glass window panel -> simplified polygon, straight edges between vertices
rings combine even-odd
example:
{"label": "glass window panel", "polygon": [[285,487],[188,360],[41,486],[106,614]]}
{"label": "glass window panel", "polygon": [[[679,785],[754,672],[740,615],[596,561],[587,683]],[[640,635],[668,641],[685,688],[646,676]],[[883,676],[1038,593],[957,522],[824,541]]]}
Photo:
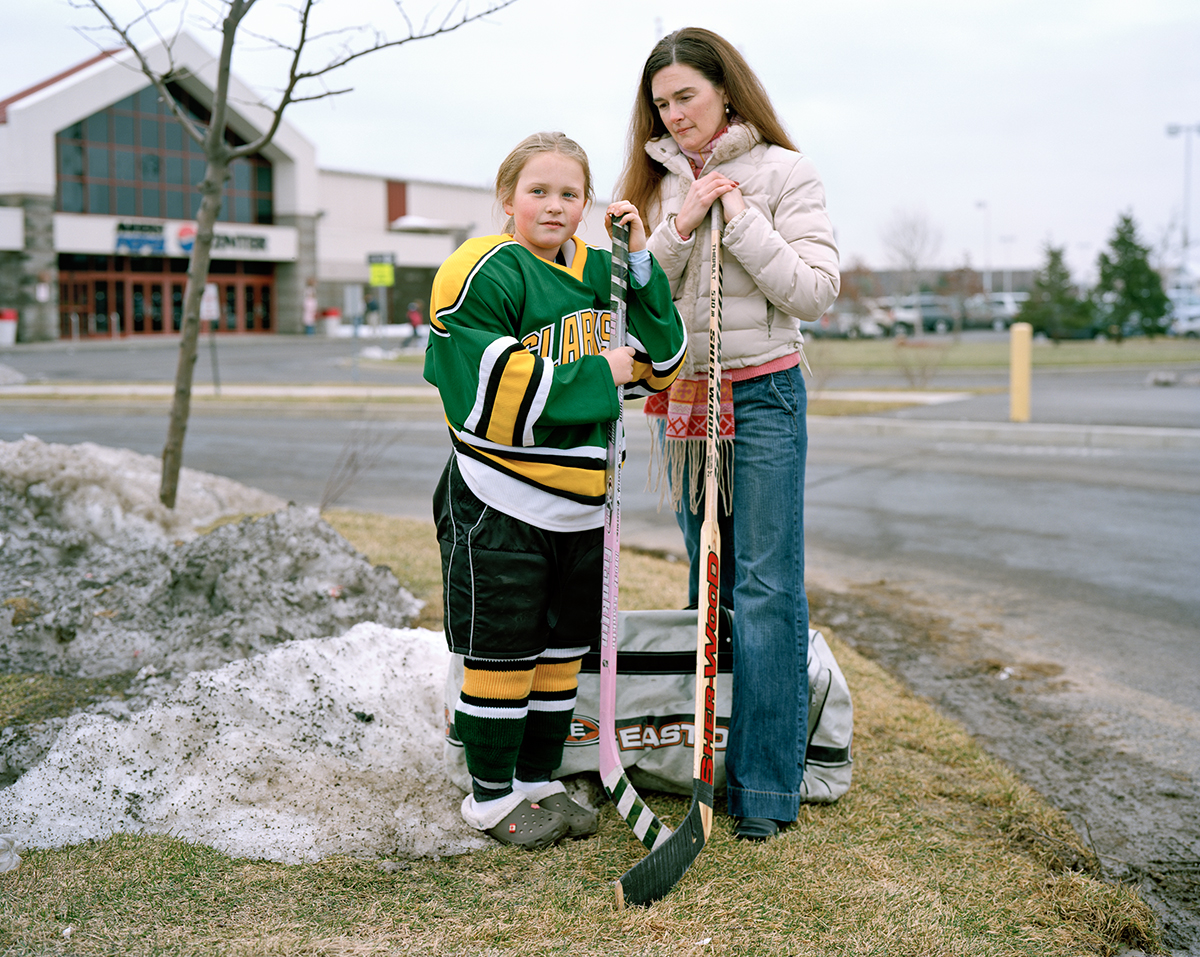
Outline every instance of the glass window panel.
{"label": "glass window panel", "polygon": [[118,180],[131,181],[136,181],[136,165],[135,155],[132,151],[124,150],[114,150],[113,157],[113,178]]}
{"label": "glass window panel", "polygon": [[189,160],[189,179],[188,181],[190,185],[197,185],[204,179],[206,164],[204,160],[194,158]]}
{"label": "glass window panel", "polygon": [[183,158],[175,156],[166,156],[164,159],[165,171],[165,182],[173,184],[181,184],[185,183],[184,176]]}
{"label": "glass window panel", "polygon": [[259,192],[268,193],[272,192],[272,167],[268,165],[258,165],[256,168],[256,187]]}
{"label": "glass window panel", "polygon": [[156,284],[151,286],[151,309],[152,331],[159,332],[163,332],[163,297],[161,285]]}
{"label": "glass window panel", "polygon": [[114,104],[113,109],[129,111],[131,112],[136,110],[135,95],[131,95]]}
{"label": "glass window panel", "polygon": [[161,214],[161,201],[158,189],[144,189],[141,191],[142,207],[142,215],[148,217],[158,218]]}
{"label": "glass window panel", "polygon": [[87,150],[88,166],[88,175],[93,178],[102,179],[107,179],[109,175],[109,151],[107,147],[101,146],[89,146]]}
{"label": "glass window panel", "polygon": [[226,305],[225,312],[225,328],[228,330],[236,330],[237,326],[237,288],[233,283],[226,285],[225,290]]}
{"label": "glass window panel", "polygon": [[257,202],[256,222],[260,224],[273,224],[273,205],[271,199],[259,199]]}
{"label": "glass window panel", "polygon": [[234,211],[235,209],[234,221],[240,223],[251,223],[251,201],[249,196],[245,195],[238,195],[234,197]]}
{"label": "glass window panel", "polygon": [[141,178],[143,182],[158,182],[160,178],[160,157],[156,154],[142,154],[141,159]]}
{"label": "glass window panel", "polygon": [[116,213],[119,215],[127,215],[131,216],[137,214],[136,205],[136,196],[138,191],[135,187],[123,186],[119,186],[115,188],[116,198]]}
{"label": "glass window panel", "polygon": [[247,331],[254,330],[256,326],[255,320],[256,316],[255,301],[255,286],[248,284],[244,288],[244,326]]}
{"label": "glass window panel", "polygon": [[251,188],[251,168],[249,163],[243,160],[232,163],[232,178],[234,188],[239,191],[249,192]]}
{"label": "glass window panel", "polygon": [[78,143],[66,142],[59,140],[59,147],[60,163],[59,174],[65,176],[83,176],[83,149]]}
{"label": "glass window panel", "polygon": [[106,113],[96,113],[86,119],[86,138],[95,143],[107,143],[109,140],[108,129],[108,118]]}
{"label": "glass window panel", "polygon": [[155,149],[159,148],[160,130],[161,125],[157,119],[142,119],[140,123],[140,144],[143,148],[150,149]]}
{"label": "glass window panel", "polygon": [[185,209],[184,194],[176,190],[168,190],[166,193],[166,217],[173,219],[183,219],[185,214]]}
{"label": "glass window panel", "polygon": [[261,288],[261,327],[265,332],[271,329],[271,286],[266,285]]}
{"label": "glass window panel", "polygon": [[182,322],[184,297],[184,286],[177,283],[172,285],[172,327],[174,331],[181,331]]}
{"label": "glass window panel", "polygon": [[109,200],[109,189],[107,185],[93,183],[88,185],[88,193],[87,212],[95,214],[107,214],[111,212]]}
{"label": "glass window panel", "polygon": [[79,122],[71,125],[62,131],[60,135],[65,139],[78,140],[83,138],[83,123]]}
{"label": "glass window panel", "polygon": [[84,209],[83,198],[84,200],[83,184],[77,181],[60,181],[61,205],[62,211],[67,212],[82,213]]}
{"label": "glass window panel", "polygon": [[153,113],[157,112],[159,95],[157,90],[152,86],[148,86],[140,91],[137,95],[138,108],[145,113]]}
{"label": "glass window panel", "polygon": [[144,321],[145,313],[144,286],[140,284],[132,284],[133,328],[134,333],[140,333],[145,331]]}
{"label": "glass window panel", "polygon": [[172,150],[181,151],[184,145],[183,140],[184,136],[184,132],[178,121],[174,119],[169,119],[164,123],[163,135],[164,145],[167,149]]}
{"label": "glass window panel", "polygon": [[226,222],[230,221],[229,218],[229,198],[228,193],[223,193],[221,197],[221,203],[217,218],[219,221]]}
{"label": "glass window panel", "polygon": [[191,193],[189,197],[190,218],[195,219],[198,213],[202,197],[199,193]]}
{"label": "glass window panel", "polygon": [[116,144],[134,146],[134,134],[135,122],[132,116],[121,114],[114,114],[113,121],[113,139]]}

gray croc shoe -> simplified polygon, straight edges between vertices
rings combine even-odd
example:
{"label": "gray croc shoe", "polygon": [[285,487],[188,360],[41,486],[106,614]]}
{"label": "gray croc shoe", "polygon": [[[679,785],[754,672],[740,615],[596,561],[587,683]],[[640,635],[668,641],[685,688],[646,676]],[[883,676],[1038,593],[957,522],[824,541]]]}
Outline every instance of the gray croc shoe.
{"label": "gray croc shoe", "polygon": [[516,845],[531,850],[539,850],[554,844],[568,833],[570,826],[563,816],[536,803],[525,800],[494,826],[486,830],[487,834],[503,844]]}
{"label": "gray croc shoe", "polygon": [[599,828],[599,813],[583,806],[570,799],[565,793],[558,793],[539,799],[538,803],[548,810],[558,814],[567,822],[569,829],[566,836],[572,839],[587,837],[597,832]]}

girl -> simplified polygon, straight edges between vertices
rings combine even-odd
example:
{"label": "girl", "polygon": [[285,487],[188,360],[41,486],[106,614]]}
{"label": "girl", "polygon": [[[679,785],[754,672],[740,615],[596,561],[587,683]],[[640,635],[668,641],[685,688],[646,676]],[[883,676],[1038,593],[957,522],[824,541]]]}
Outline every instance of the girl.
{"label": "girl", "polygon": [[732,709],[726,759],[728,803],[738,839],[765,840],[798,815],[806,740],[808,611],[804,588],[803,521],[806,391],[800,371],[802,339],[797,319],[817,320],[836,299],[839,287],[838,257],[818,172],[791,142],[756,75],[733,45],[711,31],[687,27],[660,40],[644,65],[620,190],[656,224],[647,246],[667,274],[692,342],[689,361],[669,395],[647,402],[646,413],[659,415],[657,437],[692,564],[692,600],[695,604],[702,503],[694,476],[703,457],[707,362],[708,301],[699,291],[709,271],[709,210],[718,201],[725,215],[722,367],[722,603],[733,610],[734,675]]}
{"label": "girl", "polygon": [[551,781],[569,731],[582,655],[598,643],[600,624],[606,424],[616,419],[622,396],[650,394],[670,386],[684,357],[684,332],[666,278],[645,249],[646,235],[638,210],[630,202],[612,202],[606,213],[630,227],[630,282],[627,343],[609,343],[611,255],[574,236],[593,194],[589,166],[582,148],[559,132],[529,136],[501,163],[495,192],[509,218],[504,234],[468,240],[442,265],[434,281],[425,377],[440,390],[454,449],[433,499],[443,566],[446,637],[451,650],[464,656],[464,681],[454,713],[454,730],[463,745],[474,788],[461,805],[465,821],[503,842],[539,849],[565,836],[584,836],[598,829],[597,814],[568,800],[561,782]]}

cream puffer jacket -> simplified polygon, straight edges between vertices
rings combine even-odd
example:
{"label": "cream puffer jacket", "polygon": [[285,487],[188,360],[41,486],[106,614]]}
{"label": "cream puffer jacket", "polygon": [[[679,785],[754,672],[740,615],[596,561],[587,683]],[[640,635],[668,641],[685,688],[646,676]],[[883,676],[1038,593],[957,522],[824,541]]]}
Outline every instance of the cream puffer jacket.
{"label": "cream puffer jacket", "polygon": [[[831,224],[825,210],[824,189],[812,162],[800,153],[764,143],[754,126],[737,123],[722,136],[701,175],[716,169],[739,184],[748,208],[727,223],[724,230],[722,345],[722,368],[735,369],[761,365],[803,349],[798,319],[817,320],[837,299],[840,281],[838,254]],[[691,166],[670,135],[646,143],[646,153],[668,170],[660,186],[661,218],[647,244],[670,280],[676,305],[689,330],[688,357],[680,375],[705,374],[708,364],[708,285],[710,252],[708,220],[684,242],[675,228],[675,217],[693,180]]]}

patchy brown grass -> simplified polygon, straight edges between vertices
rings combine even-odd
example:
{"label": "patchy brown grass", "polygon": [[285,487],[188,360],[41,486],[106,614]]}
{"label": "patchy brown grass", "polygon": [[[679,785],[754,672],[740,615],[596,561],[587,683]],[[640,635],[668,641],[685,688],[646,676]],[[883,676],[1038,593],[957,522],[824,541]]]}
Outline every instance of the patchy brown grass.
{"label": "patchy brown grass", "polygon": [[[1115,954],[1123,944],[1155,952],[1160,944],[1152,913],[1133,890],[1094,877],[1094,859],[1064,818],[981,750],[966,733],[823,628],[855,695],[855,784],[835,806],[807,806],[779,839],[762,846],[733,841],[720,799],[712,840],[670,896],[649,909],[614,910],[612,882],[646,853],[611,807],[605,808],[599,835],[533,855],[507,846],[449,859],[381,863],[338,858],[298,867],[239,859],[165,837],[123,836],[60,850],[29,853],[19,870],[0,875],[0,953],[108,955],[504,955],[703,955],[849,957],[1068,957]],[[340,512],[326,516],[355,544],[382,542],[382,550],[365,549],[374,562],[386,562],[418,597],[431,598],[437,585],[437,553],[431,524]],[[623,554],[623,607],[678,607],[687,588],[684,564],[633,552]],[[651,793],[647,800],[672,824],[686,813],[686,799]]]}

